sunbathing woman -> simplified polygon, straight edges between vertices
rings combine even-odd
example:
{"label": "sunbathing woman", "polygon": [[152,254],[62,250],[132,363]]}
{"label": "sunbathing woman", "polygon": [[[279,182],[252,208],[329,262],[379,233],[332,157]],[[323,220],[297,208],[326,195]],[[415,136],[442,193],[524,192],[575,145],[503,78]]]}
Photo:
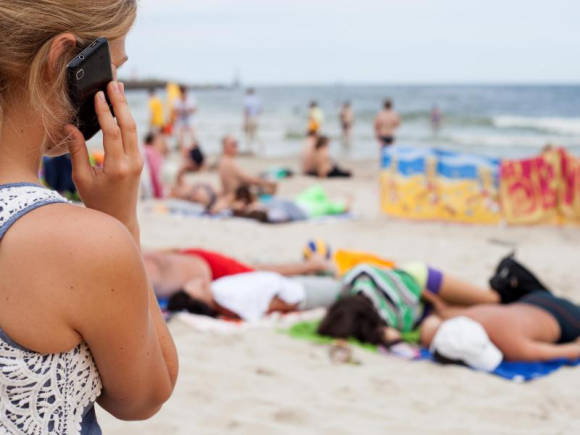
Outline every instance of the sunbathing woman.
{"label": "sunbathing woman", "polygon": [[348,213],[351,207],[350,201],[332,200],[321,186],[316,185],[309,188],[292,200],[275,197],[270,197],[262,202],[249,186],[243,185],[236,190],[231,206],[234,216],[254,219],[264,223],[270,223],[275,224],[301,221],[319,217],[341,215]]}
{"label": "sunbathing woman", "polygon": [[[557,358],[580,358],[580,344],[577,340],[580,335],[580,307],[566,300],[554,296],[546,290],[540,288],[507,305],[493,304],[507,297],[491,291],[468,291],[458,282],[450,281],[446,275],[439,279],[432,273],[428,274],[427,285],[423,286],[408,273],[398,271],[372,270],[368,268],[358,268],[348,278],[349,289],[347,296],[337,301],[329,310],[318,331],[322,334],[339,338],[353,336],[362,341],[389,346],[399,341],[402,333],[421,326],[421,344],[429,346],[444,319],[465,316],[480,323],[507,360],[549,360]],[[425,310],[419,302],[420,298],[431,304],[436,314],[426,315]],[[457,305],[469,305],[476,303],[484,304],[465,308]]]}
{"label": "sunbathing woman", "polygon": [[152,252],[145,255],[145,265],[147,273],[158,297],[170,299],[169,310],[176,311],[184,309],[194,313],[213,316],[220,315],[231,318],[241,318],[247,320],[256,320],[266,314],[274,312],[289,312],[320,307],[326,307],[333,303],[340,289],[340,284],[331,277],[305,276],[332,269],[327,261],[315,257],[304,263],[268,266],[264,265],[252,267],[217,253],[203,250],[191,249],[180,251],[164,251]]}
{"label": "sunbathing woman", "polygon": [[173,198],[191,202],[202,205],[208,214],[217,214],[230,209],[234,199],[234,195],[219,195],[214,187],[206,183],[197,183],[190,185],[184,182],[173,186],[170,193],[170,197]]}

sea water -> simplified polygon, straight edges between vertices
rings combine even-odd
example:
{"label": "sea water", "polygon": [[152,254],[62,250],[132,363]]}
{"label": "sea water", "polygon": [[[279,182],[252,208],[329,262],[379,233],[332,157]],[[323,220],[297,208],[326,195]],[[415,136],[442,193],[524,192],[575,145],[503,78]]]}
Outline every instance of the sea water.
{"label": "sea water", "polygon": [[[261,151],[265,156],[282,157],[297,155],[300,151],[307,126],[308,103],[316,100],[324,112],[323,132],[332,138],[332,150],[335,155],[345,154],[356,159],[377,158],[378,145],[374,137],[373,120],[384,99],[389,97],[402,118],[402,125],[397,134],[397,143],[415,146],[435,147],[501,157],[519,157],[538,153],[547,143],[562,146],[580,155],[580,85],[541,85],[381,86],[357,86],[333,85],[329,86],[293,86],[257,87],[257,94],[262,101],[263,111],[260,121],[259,138],[262,145]],[[196,131],[202,147],[210,154],[220,150],[220,139],[226,134],[235,134],[240,140],[242,151],[246,146],[242,129],[244,89],[191,90],[198,104],[198,112],[195,116]],[[147,91],[130,91],[128,97],[142,136],[147,132]],[[355,119],[351,145],[347,147],[342,143],[339,116],[340,105],[345,101],[352,102]],[[440,131],[434,132],[431,126],[431,110],[435,104],[443,115]]]}

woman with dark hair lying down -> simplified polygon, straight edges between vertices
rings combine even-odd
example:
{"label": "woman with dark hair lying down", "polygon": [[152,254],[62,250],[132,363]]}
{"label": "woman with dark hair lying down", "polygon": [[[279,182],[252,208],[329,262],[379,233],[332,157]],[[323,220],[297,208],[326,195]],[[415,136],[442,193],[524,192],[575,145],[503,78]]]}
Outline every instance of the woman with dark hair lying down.
{"label": "woman with dark hair lying down", "polygon": [[350,209],[350,201],[335,200],[330,198],[322,187],[317,185],[310,187],[297,196],[295,200],[291,200],[273,197],[262,203],[250,186],[242,185],[235,191],[235,199],[231,205],[234,216],[254,219],[264,223],[276,224],[299,221],[327,216],[340,215],[347,213]]}
{"label": "woman with dark hair lying down", "polygon": [[[420,340],[422,345],[429,346],[444,320],[464,316],[481,324],[491,340],[503,354],[506,360],[533,361],[562,358],[575,359],[580,358],[580,307],[567,300],[556,297],[543,288],[521,295],[520,299],[507,305],[486,304],[469,307],[451,306],[459,300],[453,300],[444,284],[438,294],[428,288],[421,291],[411,277],[389,271],[387,280],[380,276],[378,270],[359,270],[350,277],[344,296],[331,307],[319,328],[319,333],[336,338],[354,337],[361,341],[390,347],[401,340],[401,333],[420,326]],[[432,305],[435,314],[426,315],[417,302],[417,294]],[[501,298],[505,301],[512,299],[504,293]]]}
{"label": "woman with dark hair lying down", "polygon": [[158,297],[169,299],[169,311],[187,310],[192,313],[215,317],[222,316],[235,319],[256,320],[267,314],[277,312],[284,313],[321,307],[327,307],[333,303],[340,289],[340,283],[330,276],[306,276],[322,272],[328,272],[332,267],[327,260],[315,257],[303,263],[290,264],[250,266],[218,253],[199,249],[149,252],[144,255],[146,273]]}

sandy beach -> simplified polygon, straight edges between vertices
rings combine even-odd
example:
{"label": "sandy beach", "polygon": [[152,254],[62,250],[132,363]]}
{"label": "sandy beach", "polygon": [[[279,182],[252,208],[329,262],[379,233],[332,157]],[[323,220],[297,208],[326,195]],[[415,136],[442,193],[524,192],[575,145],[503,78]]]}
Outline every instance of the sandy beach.
{"label": "sandy beach", "polygon": [[[333,365],[329,360],[327,347],[294,340],[273,330],[261,329],[234,335],[199,333],[177,319],[169,323],[178,347],[181,369],[175,393],[159,414],[148,422],[130,423],[118,421],[99,410],[103,431],[108,434],[272,434],[435,433],[439,434],[492,433],[527,434],[531,433],[576,434],[580,423],[580,408],[578,390],[579,370],[565,368],[545,378],[526,384],[518,384],[458,367],[444,367],[426,362],[407,362],[391,356],[373,354],[357,349],[354,354],[360,365]],[[304,243],[314,237],[327,240],[332,246],[376,252],[398,261],[420,259],[484,286],[499,258],[515,247],[520,258],[561,295],[580,301],[580,269],[577,265],[580,230],[576,228],[535,227],[471,226],[394,220],[380,214],[376,163],[371,161],[349,162],[357,175],[353,180],[322,181],[332,196],[354,198],[355,219],[323,223],[303,223],[269,226],[243,220],[207,220],[142,213],[141,220],[143,244],[146,249],[199,246],[220,251],[252,263],[298,260]],[[290,198],[312,183],[311,179],[295,177],[281,183],[280,194]],[[275,165],[294,166],[293,160],[241,159],[245,168],[257,171]],[[193,178],[218,184],[216,173],[206,173]]]}

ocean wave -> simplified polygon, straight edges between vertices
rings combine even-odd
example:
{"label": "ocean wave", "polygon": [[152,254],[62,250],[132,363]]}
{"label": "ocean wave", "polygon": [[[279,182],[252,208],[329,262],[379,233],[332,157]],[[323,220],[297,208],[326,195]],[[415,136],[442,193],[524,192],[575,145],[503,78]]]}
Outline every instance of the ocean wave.
{"label": "ocean wave", "polygon": [[507,116],[498,116],[493,119],[495,128],[513,128],[522,129],[545,133],[554,133],[569,136],[580,135],[580,118],[559,118],[543,117],[537,118],[529,117]]}
{"label": "ocean wave", "polygon": [[[487,127],[494,128],[499,130],[506,129],[518,130],[524,132],[551,134],[557,134],[563,136],[580,136],[580,118],[546,117],[528,117],[512,115],[505,115],[489,117],[473,115],[443,114],[443,125],[451,126],[470,127]],[[402,114],[403,122],[413,122],[417,121],[430,122],[430,112],[426,111],[411,111]]]}
{"label": "ocean wave", "polygon": [[[482,116],[473,116],[453,114],[443,114],[442,121],[443,125],[470,126],[494,127],[494,122],[493,118]],[[401,115],[403,123],[404,122],[424,121],[422,122],[430,123],[431,117],[431,111],[410,111],[408,112],[403,112]]]}
{"label": "ocean wave", "polygon": [[451,134],[440,139],[440,141],[455,145],[466,146],[492,148],[541,148],[550,142],[547,138],[539,136],[524,136],[520,135],[516,136],[512,135],[507,136],[503,136],[480,134]]}

